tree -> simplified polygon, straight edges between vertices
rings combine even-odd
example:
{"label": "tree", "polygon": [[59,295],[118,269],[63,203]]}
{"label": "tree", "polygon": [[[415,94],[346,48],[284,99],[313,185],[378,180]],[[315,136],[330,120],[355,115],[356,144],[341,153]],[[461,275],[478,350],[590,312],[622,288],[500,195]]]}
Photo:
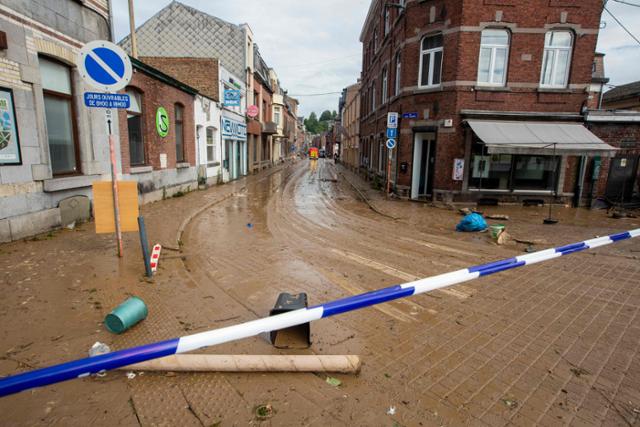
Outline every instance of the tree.
{"label": "tree", "polygon": [[326,110],[322,112],[322,113],[319,120],[321,122],[326,122],[332,120],[333,117],[331,111],[327,110]]}
{"label": "tree", "polygon": [[335,120],[336,120],[338,115],[336,111],[334,110],[332,113],[332,119]]}
{"label": "tree", "polygon": [[308,132],[312,133],[313,134],[317,134],[321,132],[320,128],[320,124],[317,118],[316,112],[312,112],[307,119],[304,120],[304,124]]}

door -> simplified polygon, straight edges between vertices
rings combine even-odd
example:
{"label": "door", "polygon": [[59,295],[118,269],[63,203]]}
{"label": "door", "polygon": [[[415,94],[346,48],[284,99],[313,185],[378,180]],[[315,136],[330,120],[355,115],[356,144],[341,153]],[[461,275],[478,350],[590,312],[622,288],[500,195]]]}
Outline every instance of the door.
{"label": "door", "polygon": [[624,156],[611,159],[611,163],[609,173],[605,195],[610,202],[618,203],[631,201],[636,178],[639,160],[639,156]]}
{"label": "door", "polygon": [[431,197],[433,192],[433,182],[435,167],[435,151],[436,146],[435,137],[435,133],[416,133],[414,137],[414,148],[412,176],[411,197],[415,199]]}

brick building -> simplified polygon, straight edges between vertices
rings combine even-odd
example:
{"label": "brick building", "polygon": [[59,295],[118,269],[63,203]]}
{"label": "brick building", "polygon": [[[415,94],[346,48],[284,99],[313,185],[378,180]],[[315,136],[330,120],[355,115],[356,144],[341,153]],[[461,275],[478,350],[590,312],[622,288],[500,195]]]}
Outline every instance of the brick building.
{"label": "brick building", "polygon": [[272,101],[273,91],[269,77],[269,68],[259,52],[258,46],[254,44],[254,70],[251,78],[253,81],[253,97],[249,93],[250,104],[254,105],[257,109],[258,113],[257,117],[248,117],[247,122],[247,131],[249,139],[249,163],[251,172],[256,172],[271,166],[273,162],[273,146],[272,135],[278,132],[275,124],[272,119]]}
{"label": "brick building", "polygon": [[197,188],[196,153],[194,115],[194,103],[197,90],[180,82],[145,63],[132,58],[131,61],[135,72],[129,85],[124,91],[131,97],[131,105],[129,109],[119,111],[120,144],[120,153],[122,161],[122,173],[137,181],[142,203],[169,197],[179,191],[189,191]]}
{"label": "brick building", "polygon": [[340,156],[341,161],[350,168],[354,169],[359,166],[358,159],[360,132],[360,82],[351,85],[344,89],[340,105],[340,109],[339,113],[341,117],[341,123],[344,130]]}
{"label": "brick building", "polygon": [[603,100],[603,107],[606,109],[620,109],[640,111],[640,81],[636,81],[631,83],[615,87],[604,93]]}
{"label": "brick building", "polygon": [[373,0],[360,36],[363,48],[361,128],[359,166],[367,175],[385,177],[388,151],[384,145],[387,112],[401,113],[398,146],[392,152],[390,180],[397,194],[415,199],[426,198],[469,200],[484,198],[515,201],[528,198],[547,199],[555,194],[564,199],[574,198],[581,157],[609,157],[616,151],[582,125],[592,84],[594,58],[602,8],[602,0],[529,2],[524,0],[442,0],[389,2]]}

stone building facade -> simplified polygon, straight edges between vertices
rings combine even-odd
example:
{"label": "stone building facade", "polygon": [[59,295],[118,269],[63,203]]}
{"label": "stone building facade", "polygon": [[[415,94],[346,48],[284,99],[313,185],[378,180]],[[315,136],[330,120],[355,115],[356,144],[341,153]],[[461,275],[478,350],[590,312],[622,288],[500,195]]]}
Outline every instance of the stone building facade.
{"label": "stone building facade", "polygon": [[[564,199],[573,198],[579,156],[612,156],[614,150],[582,126],[589,94],[602,6],[602,0],[532,2],[521,0],[486,1],[482,0],[409,0],[393,3],[373,0],[360,36],[363,47],[359,167],[369,176],[385,178],[388,150],[384,147],[387,113],[396,112],[401,115],[397,148],[392,151],[390,182],[400,196],[417,199],[475,200],[485,198],[515,201],[529,198],[546,199],[556,195]],[[570,131],[578,136],[574,138],[564,136]],[[500,140],[500,131],[508,136]]]}

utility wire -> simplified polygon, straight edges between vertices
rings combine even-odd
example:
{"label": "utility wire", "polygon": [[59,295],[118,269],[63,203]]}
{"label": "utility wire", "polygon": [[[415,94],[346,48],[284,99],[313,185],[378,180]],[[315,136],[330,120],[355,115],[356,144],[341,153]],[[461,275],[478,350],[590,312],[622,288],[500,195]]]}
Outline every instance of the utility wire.
{"label": "utility wire", "polygon": [[342,94],[341,90],[337,92],[318,93],[312,94],[303,94],[289,95],[287,96],[294,97],[307,97],[322,96],[329,95]]}
{"label": "utility wire", "polygon": [[636,3],[632,3],[628,1],[622,0],[612,0],[618,3],[627,5],[636,7],[640,7],[640,4]]}
{"label": "utility wire", "polygon": [[626,33],[630,36],[640,45],[640,39],[639,39],[625,27],[619,19],[610,11],[605,6],[604,10],[608,12],[608,13],[620,26]]}

